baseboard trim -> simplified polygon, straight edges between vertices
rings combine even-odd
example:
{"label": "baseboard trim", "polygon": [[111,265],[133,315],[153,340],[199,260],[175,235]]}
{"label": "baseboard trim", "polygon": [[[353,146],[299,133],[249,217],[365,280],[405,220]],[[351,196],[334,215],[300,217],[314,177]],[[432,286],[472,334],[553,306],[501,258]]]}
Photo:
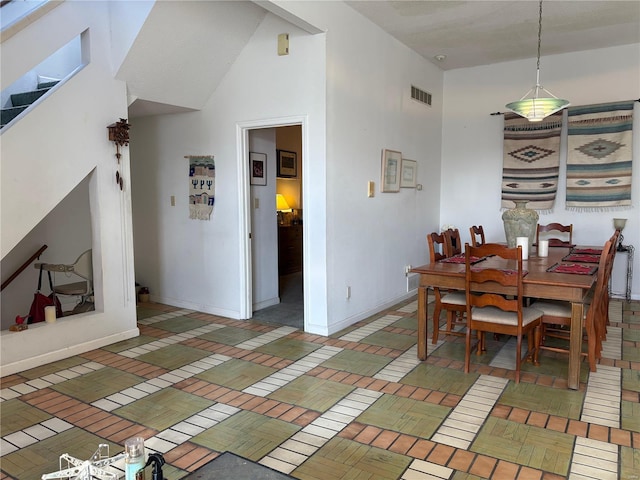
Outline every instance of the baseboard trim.
{"label": "baseboard trim", "polygon": [[90,341],[77,345],[70,346],[56,351],[48,352],[44,354],[0,366],[0,377],[3,377],[34,368],[50,363],[78,355],[121,341],[136,337],[140,335],[139,328],[133,329]]}

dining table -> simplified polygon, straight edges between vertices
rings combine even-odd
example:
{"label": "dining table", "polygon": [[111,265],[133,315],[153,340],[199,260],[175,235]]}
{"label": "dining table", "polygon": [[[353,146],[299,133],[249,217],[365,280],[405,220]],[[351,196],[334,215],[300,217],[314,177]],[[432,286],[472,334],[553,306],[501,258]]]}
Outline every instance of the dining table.
{"label": "dining table", "polygon": [[[568,388],[577,390],[579,386],[582,342],[582,325],[588,293],[595,285],[597,268],[591,268],[589,272],[573,273],[560,273],[553,271],[555,265],[572,265],[562,260],[571,253],[572,247],[549,247],[547,256],[538,256],[537,250],[534,246],[529,252],[528,259],[523,261],[523,269],[526,273],[523,278],[524,296],[533,299],[545,299],[566,301],[571,303],[570,341],[567,382]],[[421,275],[418,290],[418,358],[423,361],[427,359],[428,325],[427,311],[429,288],[437,287],[443,290],[465,290],[465,265],[463,252],[461,261],[452,261],[440,261],[412,268],[411,272]],[[474,264],[474,268],[490,268],[517,269],[515,261],[510,261],[491,255]],[[472,285],[472,290],[480,292],[511,293],[497,283],[486,283],[481,285]],[[597,249],[602,247],[580,247],[586,249]],[[589,264],[572,264],[577,266]]]}

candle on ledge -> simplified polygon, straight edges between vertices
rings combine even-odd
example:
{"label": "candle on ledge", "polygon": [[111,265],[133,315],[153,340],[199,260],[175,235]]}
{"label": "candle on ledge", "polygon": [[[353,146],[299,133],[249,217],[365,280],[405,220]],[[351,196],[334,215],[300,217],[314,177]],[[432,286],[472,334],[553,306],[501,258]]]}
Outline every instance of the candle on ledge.
{"label": "candle on ledge", "polygon": [[56,320],[56,307],[54,306],[46,306],[44,310],[45,316],[45,322],[50,323],[54,323]]}

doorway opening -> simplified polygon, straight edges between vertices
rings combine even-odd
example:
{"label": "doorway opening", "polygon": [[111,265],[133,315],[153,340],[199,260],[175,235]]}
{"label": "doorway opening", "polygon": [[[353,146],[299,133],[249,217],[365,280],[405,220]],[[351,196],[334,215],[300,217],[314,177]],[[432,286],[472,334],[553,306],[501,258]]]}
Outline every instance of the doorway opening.
{"label": "doorway opening", "polygon": [[[243,196],[245,205],[246,221],[242,223],[247,227],[245,297],[246,317],[263,322],[290,326],[300,329],[305,327],[304,237],[303,144],[303,121],[280,123],[276,121],[244,128],[240,132],[243,144],[242,152],[247,166],[246,184],[248,188]],[[280,195],[280,204],[275,200]]]}

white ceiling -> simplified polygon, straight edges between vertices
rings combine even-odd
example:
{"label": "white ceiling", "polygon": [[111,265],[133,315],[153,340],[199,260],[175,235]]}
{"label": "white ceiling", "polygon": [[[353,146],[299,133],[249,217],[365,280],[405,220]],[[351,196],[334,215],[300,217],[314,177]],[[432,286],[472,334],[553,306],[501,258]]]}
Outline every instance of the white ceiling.
{"label": "white ceiling", "polygon": [[[539,4],[538,0],[504,0],[442,1],[420,0],[404,1],[394,0],[356,1],[345,2],[406,45],[444,70],[490,64],[527,58],[535,58],[537,54]],[[640,0],[622,1],[546,0],[543,5],[541,56],[636,43],[640,43]],[[446,55],[445,61],[435,60],[436,55]]]}

